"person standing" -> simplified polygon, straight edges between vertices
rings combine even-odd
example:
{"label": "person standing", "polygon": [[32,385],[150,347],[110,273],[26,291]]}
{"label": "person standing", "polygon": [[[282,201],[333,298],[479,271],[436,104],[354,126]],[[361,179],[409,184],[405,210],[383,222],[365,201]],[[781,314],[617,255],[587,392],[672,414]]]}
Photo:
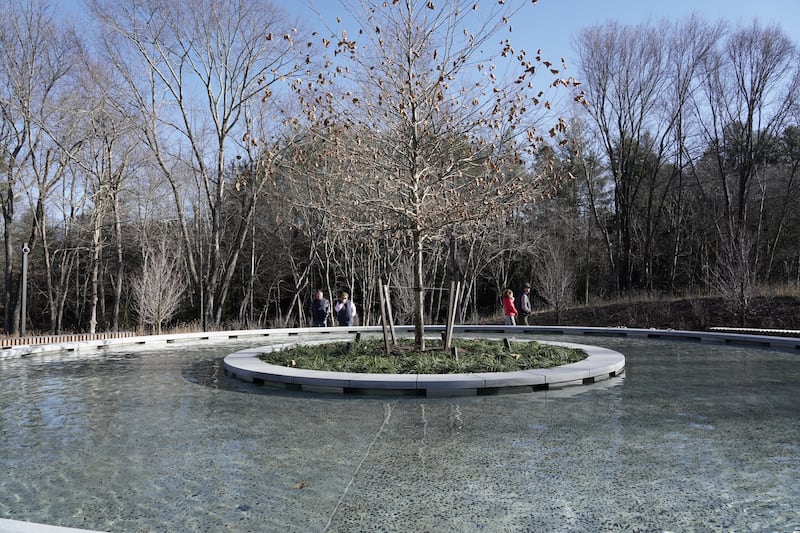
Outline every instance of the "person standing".
{"label": "person standing", "polygon": [[322,289],[317,289],[314,299],[312,299],[310,310],[312,321],[312,327],[326,327],[329,313],[330,313],[330,306],[329,301],[325,298]]}
{"label": "person standing", "polygon": [[515,318],[518,313],[514,303],[514,297],[512,289],[504,289],[503,296],[501,299],[504,311],[504,325],[516,325]]}
{"label": "person standing", "polygon": [[349,294],[343,291],[341,294],[340,299],[335,305],[334,309],[335,309],[339,325],[340,326],[353,326],[356,315],[356,308],[354,303],[349,298]]}
{"label": "person standing", "polygon": [[529,325],[529,317],[532,313],[532,309],[530,295],[531,286],[530,283],[525,283],[519,295],[518,302],[519,315],[523,325]]}

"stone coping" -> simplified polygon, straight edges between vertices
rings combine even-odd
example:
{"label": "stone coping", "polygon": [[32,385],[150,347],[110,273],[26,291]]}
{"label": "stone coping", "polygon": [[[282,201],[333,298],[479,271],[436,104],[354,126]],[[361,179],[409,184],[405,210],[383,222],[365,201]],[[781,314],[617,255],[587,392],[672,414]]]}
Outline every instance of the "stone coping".
{"label": "stone coping", "polygon": [[34,523],[0,518],[0,533],[97,533],[92,530],[88,530]]}
{"label": "stone coping", "polygon": [[[210,342],[220,342],[228,339],[277,338],[299,337],[322,340],[360,332],[367,333],[381,333],[381,326],[362,326],[356,327],[302,328],[284,328],[185,333],[178,333],[162,335],[149,335],[45,344],[22,344],[0,349],[0,359],[33,355],[69,352],[79,352],[83,354],[111,349],[136,347],[149,348],[167,347],[171,344]],[[669,340],[756,347],[800,353],[800,338],[771,335],[758,335],[724,332],[607,327],[556,326],[456,325],[453,333],[469,335],[563,335],[593,337],[623,337],[643,339]],[[443,325],[430,325],[425,327],[427,333],[439,333],[445,330]],[[412,326],[400,326],[395,328],[399,334],[414,331]]]}
{"label": "stone coping", "polygon": [[318,392],[379,394],[400,393],[418,396],[465,395],[494,394],[504,392],[528,392],[566,386],[591,383],[619,375],[624,370],[625,358],[621,353],[602,347],[571,343],[536,340],[540,343],[579,349],[587,353],[588,357],[582,361],[548,369],[533,369],[520,371],[452,374],[378,374],[320,371],[301,369],[269,364],[259,358],[260,354],[293,346],[296,342],[245,349],[226,356],[223,361],[226,371],[238,379],[253,383],[287,389]]}

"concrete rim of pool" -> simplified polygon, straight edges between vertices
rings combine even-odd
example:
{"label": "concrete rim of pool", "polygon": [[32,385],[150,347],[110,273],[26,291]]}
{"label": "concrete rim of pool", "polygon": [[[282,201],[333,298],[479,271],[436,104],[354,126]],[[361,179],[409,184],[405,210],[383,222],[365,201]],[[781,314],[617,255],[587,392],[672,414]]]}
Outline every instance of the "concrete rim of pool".
{"label": "concrete rim of pool", "polygon": [[[455,395],[486,394],[555,388],[576,384],[583,384],[618,375],[624,370],[625,360],[623,354],[591,345],[587,351],[589,357],[583,361],[562,367],[505,373],[446,375],[349,375],[321,376],[294,369],[283,369],[278,373],[256,358],[265,349],[255,348],[231,354],[225,358],[226,370],[238,378],[257,383],[268,383],[289,389],[347,392],[404,392],[420,395]],[[381,326],[361,326],[355,327],[303,328],[286,328],[184,333],[101,339],[44,344],[3,346],[0,352],[0,359],[57,353],[101,351],[129,346],[154,347],[188,343],[222,342],[228,339],[280,338],[294,341],[332,339],[360,333],[380,334]],[[737,345],[796,353],[800,353],[800,338],[794,337],[718,331],[666,330],[618,327],[462,325],[456,325],[453,332],[466,336],[502,335],[506,336],[559,335],[673,340],[700,343]],[[444,326],[428,325],[425,331],[432,334],[443,332]],[[398,326],[396,332],[408,334],[413,331],[412,326]]]}

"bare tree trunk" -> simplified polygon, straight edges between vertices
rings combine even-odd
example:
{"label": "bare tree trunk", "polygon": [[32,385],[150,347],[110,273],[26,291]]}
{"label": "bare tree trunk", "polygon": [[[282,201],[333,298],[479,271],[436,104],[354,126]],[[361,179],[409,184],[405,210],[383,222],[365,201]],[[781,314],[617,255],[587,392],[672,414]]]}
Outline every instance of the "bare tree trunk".
{"label": "bare tree trunk", "polygon": [[13,280],[14,273],[13,266],[14,254],[11,233],[13,206],[13,192],[8,190],[4,204],[4,210],[3,214],[4,222],[4,254],[5,258],[4,277],[4,305],[5,315],[4,330],[5,334],[9,335],[14,333],[18,330],[14,323],[13,316],[13,289],[14,285]]}
{"label": "bare tree trunk", "polygon": [[[13,222],[15,207],[15,198],[16,166],[17,162],[15,155],[10,155],[7,160],[8,169],[6,175],[7,179],[2,201],[5,264],[4,273],[4,297],[5,323],[4,330],[6,334],[16,334],[19,330],[19,318],[17,313],[14,280],[14,257]],[[14,152],[18,153],[21,149],[20,145]]]}
{"label": "bare tree trunk", "polygon": [[114,290],[111,317],[111,331],[115,332],[119,332],[119,318],[121,303],[124,272],[122,223],[121,225],[119,198],[115,195],[114,202],[114,230],[116,249],[116,271],[115,276],[112,276],[113,286]]}
{"label": "bare tree trunk", "polygon": [[424,324],[424,299],[423,256],[423,240],[420,231],[416,229],[413,233],[414,259],[414,280],[415,284],[414,291],[414,314],[415,336],[415,345],[417,350],[421,351],[425,351]]}
{"label": "bare tree trunk", "polygon": [[98,314],[97,312],[98,319],[97,323],[98,327],[102,329],[107,328],[108,323],[107,318],[108,316],[106,302],[106,285],[105,281],[107,276],[107,269],[108,267],[106,258],[101,258],[98,275]]}
{"label": "bare tree trunk", "polygon": [[[70,279],[73,268],[75,263],[75,259],[70,259],[66,252],[62,255],[59,273],[59,282],[57,286],[57,290],[54,294],[54,299],[56,307],[56,315],[54,327],[54,333],[58,333],[62,331],[64,317],[67,299],[69,293]],[[79,277],[76,275],[76,279]]]}
{"label": "bare tree trunk", "polygon": [[584,216],[584,222],[586,226],[585,255],[585,264],[584,287],[584,305],[588,305],[589,301],[590,285],[590,275],[591,253],[591,225],[592,221],[588,215]]}
{"label": "bare tree trunk", "polygon": [[[92,234],[90,291],[89,328],[89,333],[96,334],[97,322],[97,311],[99,296],[99,278],[101,254],[102,232],[101,215],[103,209],[97,208],[94,215],[94,225]],[[96,206],[102,204],[102,201],[95,201]]]}

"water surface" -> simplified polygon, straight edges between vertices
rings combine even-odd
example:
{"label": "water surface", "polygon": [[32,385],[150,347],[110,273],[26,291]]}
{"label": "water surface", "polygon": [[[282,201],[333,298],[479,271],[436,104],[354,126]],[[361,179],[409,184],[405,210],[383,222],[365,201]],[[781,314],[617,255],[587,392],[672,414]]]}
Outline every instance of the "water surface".
{"label": "water surface", "polygon": [[796,531],[800,523],[800,355],[738,347],[675,342],[554,335],[540,338],[605,346],[627,355],[625,375],[591,385],[525,394],[450,398],[373,398],[274,391],[235,380],[223,373],[222,356],[265,339],[151,349],[0,360],[0,518],[107,531],[596,531],[627,530]]}

